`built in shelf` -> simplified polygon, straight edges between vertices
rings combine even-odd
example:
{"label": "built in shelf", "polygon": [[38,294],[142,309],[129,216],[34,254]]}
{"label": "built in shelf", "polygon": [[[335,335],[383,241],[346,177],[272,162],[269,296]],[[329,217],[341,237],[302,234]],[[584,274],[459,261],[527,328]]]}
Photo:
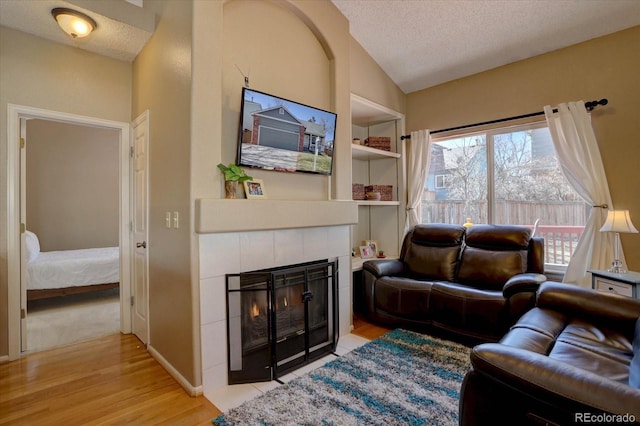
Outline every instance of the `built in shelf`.
{"label": "built in shelf", "polygon": [[399,201],[388,201],[368,200],[357,200],[356,203],[357,205],[372,206],[374,205],[379,206],[397,206],[399,205]]}
{"label": "built in shelf", "polygon": [[399,153],[387,151],[382,150],[361,145],[352,144],[352,158],[354,159],[363,160],[368,161],[366,160],[389,158],[393,158],[397,159],[401,157]]}
{"label": "built in shelf", "polygon": [[379,260],[394,259],[399,259],[399,256],[395,255],[391,256],[388,256],[384,258],[379,258],[375,257],[366,259],[362,259],[360,256],[352,257],[351,260],[352,271],[358,271],[362,270],[364,262],[367,261],[372,260],[374,261]]}
{"label": "built in shelf", "polygon": [[355,94],[351,94],[351,123],[364,127],[370,126],[379,123],[403,119],[404,115],[398,112]]}

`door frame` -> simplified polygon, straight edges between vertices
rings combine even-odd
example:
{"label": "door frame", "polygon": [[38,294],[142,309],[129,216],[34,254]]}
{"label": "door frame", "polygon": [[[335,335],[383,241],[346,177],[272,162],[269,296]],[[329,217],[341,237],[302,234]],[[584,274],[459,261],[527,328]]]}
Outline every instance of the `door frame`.
{"label": "door frame", "polygon": [[8,320],[9,360],[19,359],[21,355],[21,286],[21,275],[20,188],[20,119],[39,119],[86,126],[111,129],[119,131],[119,169],[120,179],[119,183],[120,197],[119,232],[120,254],[120,321],[122,333],[131,333],[131,309],[130,305],[131,295],[131,249],[130,179],[130,124],[126,123],[13,104],[7,104],[7,111],[7,229],[8,269]]}

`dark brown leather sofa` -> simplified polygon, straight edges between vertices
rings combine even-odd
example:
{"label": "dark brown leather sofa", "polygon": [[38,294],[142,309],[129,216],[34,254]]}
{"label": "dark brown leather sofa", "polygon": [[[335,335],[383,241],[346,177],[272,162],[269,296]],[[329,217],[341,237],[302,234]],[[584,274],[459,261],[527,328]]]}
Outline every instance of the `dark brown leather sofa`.
{"label": "dark brown leather sofa", "polygon": [[389,325],[422,329],[428,327],[456,335],[471,342],[499,340],[522,314],[533,307],[537,288],[547,278],[543,275],[544,263],[544,241],[540,238],[532,238],[530,228],[520,226],[498,225],[475,225],[467,229],[461,226],[446,224],[425,224],[417,226],[405,236],[399,259],[367,261],[363,266],[363,314],[372,321]]}
{"label": "dark brown leather sofa", "polygon": [[514,425],[632,424],[640,424],[640,300],[559,283],[547,282],[540,287],[535,307],[524,315],[498,343],[485,343],[474,347],[471,356],[472,368],[466,375],[462,385],[460,403],[460,424],[466,426],[503,424]]}

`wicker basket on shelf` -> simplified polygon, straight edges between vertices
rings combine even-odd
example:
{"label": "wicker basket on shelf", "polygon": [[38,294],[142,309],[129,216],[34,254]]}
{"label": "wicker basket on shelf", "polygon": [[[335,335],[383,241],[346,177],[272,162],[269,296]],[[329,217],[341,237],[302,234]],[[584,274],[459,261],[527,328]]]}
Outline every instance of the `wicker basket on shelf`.
{"label": "wicker basket on shelf", "polygon": [[370,136],[365,140],[365,144],[371,148],[379,149],[386,151],[391,151],[391,137]]}
{"label": "wicker basket on shelf", "polygon": [[355,200],[364,200],[365,198],[365,185],[363,184],[352,184],[352,199]]}

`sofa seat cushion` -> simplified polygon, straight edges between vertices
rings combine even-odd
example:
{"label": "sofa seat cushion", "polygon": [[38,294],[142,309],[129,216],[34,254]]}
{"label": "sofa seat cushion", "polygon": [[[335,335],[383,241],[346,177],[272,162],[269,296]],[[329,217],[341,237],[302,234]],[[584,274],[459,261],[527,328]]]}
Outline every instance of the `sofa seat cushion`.
{"label": "sofa seat cushion", "polygon": [[434,325],[466,334],[472,336],[497,336],[496,340],[506,332],[506,302],[501,291],[495,291],[483,290],[455,283],[435,281],[433,284],[429,301],[429,311]]}
{"label": "sofa seat cushion", "polygon": [[526,313],[517,323],[501,340],[501,344],[531,351],[599,375],[605,376],[622,383],[627,383],[629,379],[629,367],[633,353],[632,344],[625,335],[613,329],[601,326],[596,326],[591,322],[577,317],[573,317],[548,309],[534,308]]}
{"label": "sofa seat cushion", "polygon": [[419,281],[404,277],[382,277],[376,281],[376,285],[373,300],[375,308],[386,312],[393,315],[405,317],[409,319],[424,320],[428,318],[428,309],[432,283],[428,281]]}
{"label": "sofa seat cushion", "polygon": [[629,371],[632,355],[632,344],[623,334],[611,329],[605,329],[579,319],[573,319],[566,326],[562,333],[557,337],[555,345],[549,354],[550,358],[557,360],[625,384],[629,382]]}

